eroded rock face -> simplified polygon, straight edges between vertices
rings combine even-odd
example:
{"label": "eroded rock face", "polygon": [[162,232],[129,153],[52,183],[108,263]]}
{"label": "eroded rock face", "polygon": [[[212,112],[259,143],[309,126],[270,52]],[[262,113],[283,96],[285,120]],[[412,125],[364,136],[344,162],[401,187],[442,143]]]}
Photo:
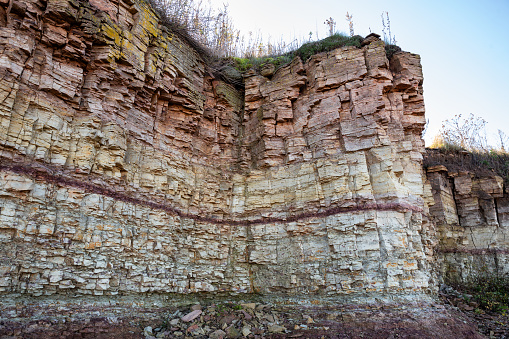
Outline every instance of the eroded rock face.
{"label": "eroded rock face", "polygon": [[509,211],[509,196],[502,177],[494,174],[488,175],[477,175],[469,171],[450,171],[444,166],[434,166],[427,169],[427,176],[431,184],[435,203],[430,210],[436,225],[439,240],[438,253],[441,275],[447,282],[464,282],[481,275],[496,273],[500,275],[509,273],[508,241]]}
{"label": "eroded rock face", "polygon": [[0,240],[0,291],[6,295],[47,296],[128,295],[211,292],[311,295],[319,297],[390,295],[394,297],[417,296],[435,285],[430,264],[433,260],[434,229],[428,218],[428,207],[433,201],[421,167],[424,145],[420,135],[425,121],[419,55],[400,52],[388,62],[381,40],[360,48],[347,47],[314,56],[305,65],[298,59],[274,72],[245,75],[245,93],[212,77],[201,57],[163,26],[146,3],[135,1],[14,1],[8,14],[8,4],[0,3],[6,15],[4,27],[0,27]]}

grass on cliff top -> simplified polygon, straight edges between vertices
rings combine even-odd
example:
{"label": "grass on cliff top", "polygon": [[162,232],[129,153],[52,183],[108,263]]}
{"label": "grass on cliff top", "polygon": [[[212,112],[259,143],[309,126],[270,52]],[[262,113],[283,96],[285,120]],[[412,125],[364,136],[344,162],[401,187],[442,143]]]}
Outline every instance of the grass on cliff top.
{"label": "grass on cliff top", "polygon": [[343,34],[337,33],[324,39],[318,41],[305,43],[299,48],[296,51],[292,52],[293,56],[299,56],[304,63],[306,61],[312,56],[319,53],[331,51],[340,47],[349,46],[361,47],[361,43],[364,38],[358,35],[351,37]]}
{"label": "grass on cliff top", "polygon": [[363,37],[359,36],[350,37],[340,33],[337,33],[322,40],[304,43],[302,46],[295,50],[282,55],[247,58],[234,58],[234,67],[238,69],[241,73],[251,69],[258,71],[265,65],[269,63],[274,65],[277,68],[284,66],[290,63],[296,56],[300,57],[303,62],[305,62],[312,56],[319,53],[331,51],[338,48],[346,46],[351,46],[360,47]]}
{"label": "grass on cliff top", "polygon": [[485,175],[496,174],[503,178],[506,184],[509,184],[509,153],[503,151],[491,150],[482,152],[478,151],[470,152],[454,146],[446,145],[444,147],[438,148],[427,148],[424,158],[424,167],[427,168],[432,166],[443,165],[451,172],[464,171],[469,171],[476,175],[481,176]]}
{"label": "grass on cliff top", "polygon": [[[209,66],[215,76],[239,88],[244,87],[242,73],[252,69],[259,71],[265,65],[269,63],[278,68],[288,64],[298,55],[304,63],[312,56],[319,53],[331,51],[339,47],[350,46],[360,47],[364,37],[358,36],[348,36],[339,32],[319,41],[307,42],[295,50],[286,53],[293,44],[288,45],[283,42],[272,45],[257,38],[247,41],[247,45],[243,45],[244,38],[240,36],[240,32],[234,28],[226,6],[218,12],[214,10],[209,6],[202,6],[202,2],[197,0],[144,0],[152,7],[159,17],[162,24],[195,50]],[[386,44],[386,53],[389,59],[397,51],[402,50],[395,45]],[[264,56],[269,51],[273,51],[274,55]],[[234,57],[239,55],[245,57]]]}
{"label": "grass on cliff top", "polygon": [[225,58],[218,61],[214,67],[217,71],[216,73],[225,81],[229,83],[239,85],[242,81],[242,73],[252,69],[258,72],[266,65],[270,64],[274,65],[276,70],[279,68],[289,64],[296,56],[300,57],[303,62],[307,61],[310,57],[318,53],[331,51],[337,48],[348,46],[360,47],[363,37],[359,36],[350,37],[340,33],[334,35],[319,41],[305,43],[299,48],[293,51],[280,55],[274,55],[268,56],[243,58],[237,57]]}
{"label": "grass on cliff top", "polygon": [[[328,52],[341,47],[352,46],[359,48],[361,47],[361,43],[364,39],[362,36],[356,35],[352,37],[341,33],[337,33],[322,40],[304,43],[302,46],[295,50],[282,55],[247,58],[233,58],[235,68],[241,72],[245,72],[251,68],[258,72],[265,65],[269,63],[272,64],[277,68],[287,65],[298,55],[304,63],[314,55],[324,52]],[[402,49],[396,45],[386,44],[386,54],[389,59],[392,55]]]}
{"label": "grass on cliff top", "polygon": [[290,55],[282,55],[280,56],[268,56],[264,57],[242,58],[235,57],[231,60],[233,60],[233,66],[239,71],[243,73],[253,68],[256,71],[260,71],[261,68],[267,64],[273,64],[277,68],[281,67],[288,64],[292,61],[293,57]]}

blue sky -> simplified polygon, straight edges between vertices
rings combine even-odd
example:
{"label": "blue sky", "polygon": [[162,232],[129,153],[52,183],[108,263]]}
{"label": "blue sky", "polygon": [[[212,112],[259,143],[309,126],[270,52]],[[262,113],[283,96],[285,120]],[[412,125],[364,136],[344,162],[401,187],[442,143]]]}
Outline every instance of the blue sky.
{"label": "blue sky", "polygon": [[[429,126],[426,135],[427,145],[438,131],[444,119],[452,118],[456,114],[467,115],[471,113],[488,121],[487,128],[488,135],[494,135],[500,128],[509,136],[509,49],[509,0],[461,1],[436,0],[418,1],[409,0],[403,1],[388,0],[384,1],[300,0],[211,0],[213,8],[227,3],[236,28],[246,35],[249,31],[260,32],[273,40],[283,39],[287,41],[307,39],[311,30],[314,40],[318,31],[319,38],[327,37],[327,28],[324,21],[331,16],[337,23],[336,31],[348,32],[348,22],[344,19],[347,11],[353,16],[355,34],[366,36],[370,30],[382,35],[381,13],[387,11],[390,17],[392,33],[403,50],[420,54],[424,73],[424,95]],[[492,145],[497,142],[492,138]]]}

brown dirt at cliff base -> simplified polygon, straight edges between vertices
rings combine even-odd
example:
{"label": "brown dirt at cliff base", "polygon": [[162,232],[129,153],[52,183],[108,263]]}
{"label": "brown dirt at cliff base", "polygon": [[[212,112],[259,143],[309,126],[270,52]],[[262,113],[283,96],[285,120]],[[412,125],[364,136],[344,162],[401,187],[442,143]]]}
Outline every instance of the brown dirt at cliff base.
{"label": "brown dirt at cliff base", "polygon": [[[270,307],[272,311],[278,314],[279,324],[287,329],[286,333],[270,334],[268,330],[247,336],[251,338],[443,338],[483,338],[476,326],[465,314],[450,306],[428,305],[394,305],[386,306],[371,305],[351,307],[347,306],[309,307],[298,306]],[[139,313],[139,318],[134,310],[126,310],[126,316],[121,319],[112,317],[100,316],[81,317],[71,321],[61,318],[21,319],[8,319],[0,320],[0,338],[39,338],[43,337],[64,338],[144,338],[144,326],[161,327],[163,316],[178,309],[174,308],[163,311]],[[101,308],[82,310],[89,314],[101,314]],[[173,335],[169,331],[163,338],[186,338],[185,333],[178,337]],[[209,324],[220,321],[220,315],[209,320]],[[201,322],[197,320],[185,324],[188,328]],[[189,336],[187,338],[208,338],[202,335]],[[184,313],[189,311],[189,307],[179,307]]]}
{"label": "brown dirt at cliff base", "polygon": [[461,312],[473,322],[477,325],[479,332],[491,338],[498,338],[502,339],[509,338],[509,315],[505,312],[490,312],[479,307],[478,303],[465,298],[466,292],[461,293],[447,286],[446,289],[441,289],[440,296],[443,302],[452,306],[459,312]]}

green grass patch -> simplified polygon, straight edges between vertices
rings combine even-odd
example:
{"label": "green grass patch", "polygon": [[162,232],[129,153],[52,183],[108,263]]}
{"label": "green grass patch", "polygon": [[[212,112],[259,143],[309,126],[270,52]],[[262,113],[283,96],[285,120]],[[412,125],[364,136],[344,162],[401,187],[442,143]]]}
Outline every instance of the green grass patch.
{"label": "green grass patch", "polygon": [[333,35],[322,40],[313,42],[309,42],[304,44],[294,52],[289,52],[295,56],[299,56],[304,63],[306,61],[312,56],[319,53],[331,51],[338,48],[346,46],[354,46],[360,48],[361,43],[364,38],[360,36],[355,36],[351,37],[340,33],[337,33]]}
{"label": "green grass patch", "polygon": [[397,52],[401,51],[402,50],[399,46],[392,44],[390,44],[386,42],[385,48],[387,59],[389,59],[390,60],[393,55]]}
{"label": "green grass patch", "polygon": [[[245,72],[248,70],[253,69],[258,72],[260,71],[263,66],[270,63],[274,65],[277,69],[290,63],[296,56],[300,57],[303,62],[305,62],[314,55],[324,52],[328,52],[341,47],[348,46],[353,46],[360,48],[364,38],[358,35],[352,37],[338,33],[319,41],[305,43],[296,50],[287,53],[282,55],[274,56],[269,56],[257,58],[232,58],[235,68],[241,72]],[[397,51],[401,50],[398,46],[390,45],[391,46],[389,50],[391,55]]]}
{"label": "green grass patch", "polygon": [[271,56],[256,58],[238,58],[236,57],[232,58],[234,63],[234,67],[241,72],[245,72],[250,69],[254,69],[259,72],[261,68],[267,64],[273,64],[276,68],[276,69],[282,66],[289,64],[292,60],[294,56],[287,54],[283,55],[277,56]]}
{"label": "green grass patch", "polygon": [[457,289],[464,293],[472,296],[470,301],[475,301],[480,306],[478,308],[489,312],[504,313],[509,309],[509,279],[506,277],[484,276],[476,278],[465,284],[460,286],[456,286]]}

